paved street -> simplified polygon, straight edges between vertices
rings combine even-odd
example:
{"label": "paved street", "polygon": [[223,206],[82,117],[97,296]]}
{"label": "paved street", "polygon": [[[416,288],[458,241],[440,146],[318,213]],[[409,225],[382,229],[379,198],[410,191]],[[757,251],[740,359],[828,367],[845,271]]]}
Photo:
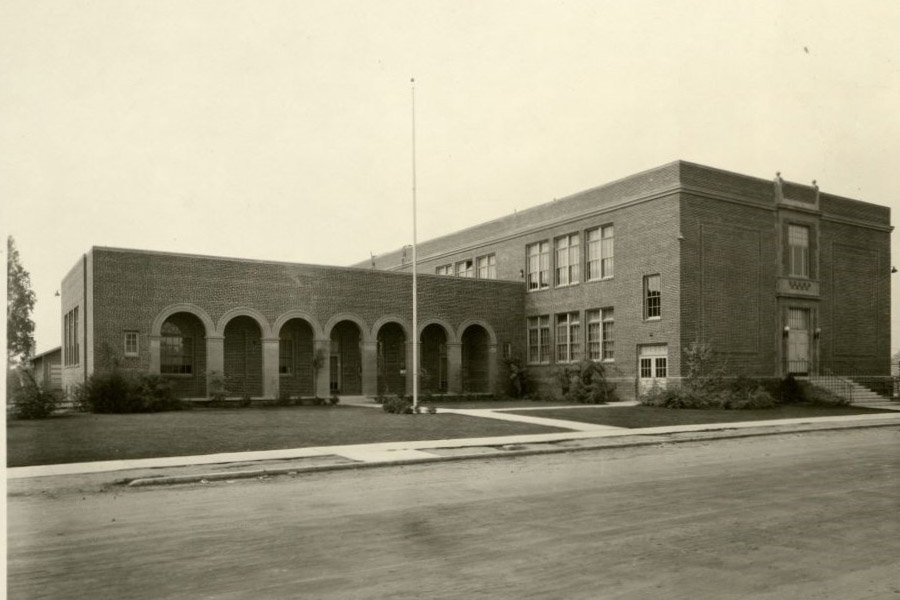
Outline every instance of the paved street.
{"label": "paved street", "polygon": [[317,474],[180,486],[79,491],[72,487],[12,492],[9,502],[9,598],[555,598],[764,598],[850,599],[900,597],[900,427],[803,433],[750,438]]}

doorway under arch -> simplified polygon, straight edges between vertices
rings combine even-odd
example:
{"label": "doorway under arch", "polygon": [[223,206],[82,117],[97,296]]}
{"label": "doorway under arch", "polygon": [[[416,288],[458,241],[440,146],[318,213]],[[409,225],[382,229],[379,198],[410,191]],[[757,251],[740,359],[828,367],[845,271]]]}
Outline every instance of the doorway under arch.
{"label": "doorway under arch", "polygon": [[377,390],[380,395],[406,395],[406,337],[402,326],[394,322],[388,322],[379,328],[377,335]]}
{"label": "doorway under arch", "polygon": [[420,341],[420,386],[423,391],[433,393],[443,393],[447,391],[448,387],[447,334],[441,325],[432,322],[422,330]]}
{"label": "doorway under arch", "polygon": [[344,320],[335,324],[331,331],[330,340],[329,374],[330,378],[329,387],[331,394],[360,395],[362,391],[362,382],[361,331],[358,325],[352,321]]}
{"label": "doorway under arch", "polygon": [[462,345],[461,349],[462,355],[462,386],[464,392],[473,393],[485,393],[490,391],[489,370],[489,357],[490,335],[481,325],[473,324],[466,328],[461,339]]}
{"label": "doorway under arch", "polygon": [[224,373],[226,380],[226,390],[229,395],[257,397],[262,396],[262,363],[261,330],[259,324],[249,316],[241,315],[230,320],[224,328]]}
{"label": "doorway under arch", "polygon": [[279,332],[279,393],[294,396],[314,396],[316,392],[314,388],[313,358],[314,354],[314,331],[312,325],[302,318],[292,318],[282,325]]}

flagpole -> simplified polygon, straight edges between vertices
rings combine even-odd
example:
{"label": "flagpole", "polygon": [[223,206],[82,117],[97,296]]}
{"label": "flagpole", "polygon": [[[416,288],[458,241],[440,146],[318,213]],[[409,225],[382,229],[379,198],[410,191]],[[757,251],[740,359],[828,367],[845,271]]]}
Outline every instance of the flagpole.
{"label": "flagpole", "polygon": [[413,408],[416,412],[418,408],[418,391],[419,369],[417,291],[417,219],[416,196],[416,135],[415,112],[415,80],[411,77],[412,123],[412,191],[413,225],[412,264],[412,328],[413,344],[412,348],[413,360]]}

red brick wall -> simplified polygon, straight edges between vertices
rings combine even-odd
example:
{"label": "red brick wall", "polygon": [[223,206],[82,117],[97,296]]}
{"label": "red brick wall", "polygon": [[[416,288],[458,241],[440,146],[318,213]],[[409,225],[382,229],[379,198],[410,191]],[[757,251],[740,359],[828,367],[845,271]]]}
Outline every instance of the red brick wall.
{"label": "red brick wall", "polygon": [[[289,310],[305,310],[323,329],[330,319],[349,314],[363,321],[370,331],[376,320],[393,315],[411,324],[411,275],[347,268],[220,258],[94,247],[92,254],[94,269],[94,297],[93,348],[99,348],[106,344],[123,356],[123,331],[139,331],[139,357],[127,363],[135,370],[149,370],[149,335],[153,321],[165,307],[178,303],[189,303],[201,307],[215,323],[227,312],[240,306],[259,311],[270,326]],[[419,322],[434,318],[443,320],[454,330],[470,319],[480,319],[490,324],[500,344],[508,341],[521,354],[525,332],[521,327],[524,302],[521,282],[463,280],[433,276],[420,276],[419,281]]]}

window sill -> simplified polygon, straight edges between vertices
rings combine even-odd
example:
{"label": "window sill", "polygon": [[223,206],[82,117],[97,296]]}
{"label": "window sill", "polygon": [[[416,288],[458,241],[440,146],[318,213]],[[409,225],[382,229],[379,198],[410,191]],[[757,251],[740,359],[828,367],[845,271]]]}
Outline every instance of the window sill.
{"label": "window sill", "polygon": [[562,284],[558,284],[554,287],[558,289],[573,287],[579,285],[580,282],[573,282],[575,283]]}
{"label": "window sill", "polygon": [[540,288],[534,289],[530,289],[526,291],[529,293],[533,293],[545,291],[552,289],[549,286],[547,287]]}
{"label": "window sill", "polygon": [[159,373],[163,377],[181,379],[185,379],[194,378],[194,374],[188,374],[166,373]]}
{"label": "window sill", "polygon": [[609,277],[593,278],[586,280],[586,283],[593,283],[606,281],[610,281],[614,279],[614,276],[607,276]]}
{"label": "window sill", "polygon": [[661,321],[661,317],[650,317],[644,319],[644,322],[657,322]]}

